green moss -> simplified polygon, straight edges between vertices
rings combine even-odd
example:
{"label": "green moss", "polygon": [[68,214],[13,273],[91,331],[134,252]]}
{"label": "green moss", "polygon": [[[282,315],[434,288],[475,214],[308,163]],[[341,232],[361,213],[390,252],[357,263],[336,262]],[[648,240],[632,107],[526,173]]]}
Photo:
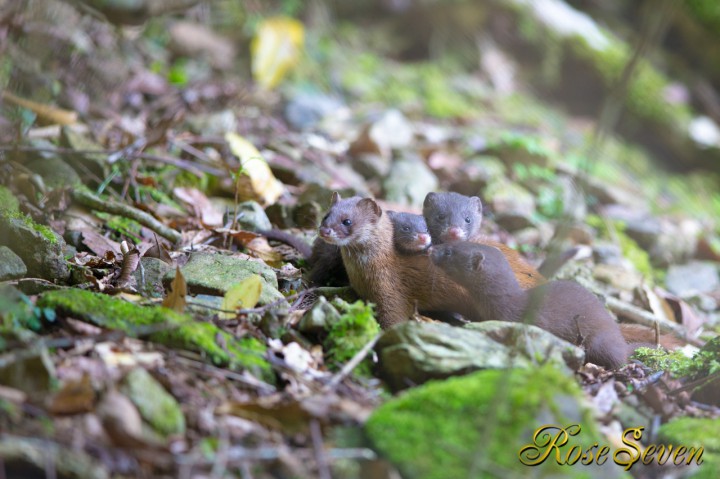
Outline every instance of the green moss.
{"label": "green moss", "polygon": [[[349,303],[339,299],[335,299],[331,303],[341,314],[338,320],[330,325],[327,338],[324,342],[324,347],[327,352],[328,358],[338,363],[344,363],[348,361],[380,332],[380,328],[374,316],[372,306],[360,301]],[[366,358],[354,371],[361,375],[371,376],[371,363]]]}
{"label": "green moss", "polygon": [[136,244],[141,242],[140,234],[142,227],[139,223],[134,220],[120,216],[101,212],[95,212],[95,215],[99,218],[105,221],[107,227],[115,231],[125,237],[130,237]]}
{"label": "green moss", "polygon": [[58,244],[58,239],[53,231],[47,226],[37,223],[29,216],[17,210],[14,211],[10,210],[0,210],[0,214],[7,218],[16,219],[20,220],[28,227],[38,232],[51,244]]}
{"label": "green moss", "polygon": [[[681,417],[662,425],[659,430],[657,444],[666,444],[681,445],[687,447],[703,447],[702,463],[695,473],[691,477],[698,479],[716,479],[720,471],[720,436],[718,432],[720,428],[720,418],[714,419]],[[692,464],[697,464],[694,459]]]}
{"label": "green moss", "polygon": [[0,185],[0,212],[5,213],[15,214],[19,213],[19,202],[10,191],[5,187]]}
{"label": "green moss", "polygon": [[[486,370],[463,377],[431,382],[410,391],[378,408],[366,423],[366,429],[375,446],[398,467],[404,477],[427,479],[442,479],[450,477],[487,477],[503,470],[501,476],[510,477],[528,473],[528,468],[518,460],[518,453],[523,446],[531,443],[534,430],[546,424],[556,424],[563,427],[579,423],[583,431],[572,439],[573,444],[579,444],[585,448],[600,440],[590,413],[578,402],[582,394],[575,380],[550,367],[546,366],[538,369],[524,370]],[[548,472],[562,477],[561,470],[575,477],[592,477],[593,468],[560,466],[549,460],[533,468],[533,475]],[[480,468],[482,459],[488,461],[487,469]],[[488,470],[496,472],[484,474]]]}
{"label": "green moss", "polygon": [[60,314],[71,316],[105,328],[123,331],[131,335],[147,335],[150,340],[173,347],[185,348],[206,354],[215,363],[247,368],[267,380],[273,380],[269,364],[262,358],[266,347],[255,338],[244,338],[239,340],[210,323],[194,321],[190,316],[177,313],[166,308],[158,307],[144,307],[115,298],[78,289],[66,289],[44,293],[37,301],[37,306],[44,308],[53,308]]}
{"label": "green moss", "polygon": [[711,340],[699,351],[689,358],[679,351],[667,352],[661,350],[646,348],[639,348],[633,355],[653,370],[668,370],[676,377],[687,377],[694,379],[711,375],[720,371],[720,337],[716,337]]}

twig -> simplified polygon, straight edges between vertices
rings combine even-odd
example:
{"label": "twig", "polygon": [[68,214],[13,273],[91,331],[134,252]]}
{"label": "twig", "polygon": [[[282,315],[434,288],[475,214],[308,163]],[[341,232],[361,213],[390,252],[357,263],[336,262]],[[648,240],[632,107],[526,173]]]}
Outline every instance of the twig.
{"label": "twig", "polygon": [[340,382],[354,370],[370,351],[381,337],[381,333],[379,333],[366,344],[363,347],[350,361],[346,363],[340,371],[332,377],[325,387],[326,390],[333,389],[338,386]]}
{"label": "twig", "polygon": [[332,479],[329,468],[324,451],[324,446],[322,438],[322,434],[318,420],[314,418],[310,423],[310,433],[316,462],[317,466],[319,479]]}
{"label": "twig", "polygon": [[703,346],[700,342],[694,339],[688,337],[687,333],[684,328],[674,323],[662,319],[652,314],[633,305],[610,296],[605,297],[606,305],[617,315],[622,316],[635,322],[652,328],[659,327],[664,331],[673,333],[693,344],[699,346]]}
{"label": "twig", "polygon": [[75,200],[87,207],[104,212],[119,215],[136,221],[142,225],[151,229],[160,235],[174,243],[178,243],[182,237],[179,232],[166,226],[149,214],[130,206],[121,203],[106,201],[99,198],[84,188],[78,188],[72,193]]}
{"label": "twig", "polygon": [[256,378],[249,376],[244,376],[238,373],[213,366],[178,354],[175,359],[200,372],[205,373],[210,373],[220,375],[228,379],[233,380],[248,386],[253,387],[267,394],[277,392],[275,387]]}

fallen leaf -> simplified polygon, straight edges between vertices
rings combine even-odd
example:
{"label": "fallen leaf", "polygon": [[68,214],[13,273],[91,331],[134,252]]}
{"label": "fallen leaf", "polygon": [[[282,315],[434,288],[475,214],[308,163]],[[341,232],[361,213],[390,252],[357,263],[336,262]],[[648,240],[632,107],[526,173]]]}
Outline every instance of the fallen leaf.
{"label": "fallen leaf", "polygon": [[298,401],[281,398],[277,396],[268,396],[249,402],[228,402],[218,407],[215,414],[228,414],[256,422],[270,429],[281,430],[291,434],[306,431],[312,417],[302,406]]}
{"label": "fallen leaf", "polygon": [[210,227],[218,226],[222,225],[223,213],[216,208],[202,192],[195,188],[177,187],[173,191],[174,195],[187,206],[192,209],[194,216],[199,219],[203,226]]}
{"label": "fallen leaf", "polygon": [[173,310],[179,313],[183,313],[185,309],[186,305],[187,287],[185,279],[180,270],[176,265],[176,274],[170,286],[170,292],[163,301],[162,306]]}
{"label": "fallen leaf", "polygon": [[105,256],[108,251],[112,252],[116,255],[120,256],[120,244],[103,236],[92,230],[83,230],[82,233],[83,238],[82,242],[94,253],[99,256]]}
{"label": "fallen leaf", "polygon": [[132,273],[136,270],[140,262],[140,253],[137,248],[133,247],[134,248],[123,255],[122,265],[120,275],[117,281],[117,287],[122,288],[126,286],[132,277]]}
{"label": "fallen leaf", "polygon": [[60,390],[52,398],[49,409],[54,414],[75,414],[88,412],[92,410],[95,402],[95,392],[92,386],[89,375],[86,373],[78,380],[72,380],[65,382]]}
{"label": "fallen leaf", "polygon": [[240,199],[257,201],[264,206],[275,203],[278,198],[283,194],[284,190],[283,184],[275,178],[267,162],[254,145],[236,133],[228,132],[225,137],[231,151],[240,161],[241,167],[237,175],[236,185]]}
{"label": "fallen leaf", "polygon": [[220,319],[231,319],[235,317],[235,309],[249,309],[255,307],[262,291],[262,281],[259,275],[253,275],[229,289],[224,296],[222,306],[223,311],[219,314]]}
{"label": "fallen leaf", "polygon": [[252,67],[252,73],[255,80],[265,89],[271,89],[280,83],[288,71],[298,62],[304,41],[304,27],[302,23],[294,19],[285,17],[272,17],[264,20],[260,25],[251,45]]}

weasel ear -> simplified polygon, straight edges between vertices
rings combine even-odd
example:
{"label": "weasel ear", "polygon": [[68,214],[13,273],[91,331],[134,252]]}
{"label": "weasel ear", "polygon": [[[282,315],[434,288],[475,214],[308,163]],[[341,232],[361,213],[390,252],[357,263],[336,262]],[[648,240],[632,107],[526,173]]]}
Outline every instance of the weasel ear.
{"label": "weasel ear", "polygon": [[424,207],[429,207],[430,205],[435,203],[437,199],[437,194],[433,192],[429,192],[426,196],[424,200]]}
{"label": "weasel ear", "polygon": [[482,215],[483,209],[483,207],[480,198],[476,196],[469,198],[476,207],[479,214]]}
{"label": "weasel ear", "polygon": [[341,198],[340,194],[336,191],[332,193],[331,204],[332,205],[336,204],[337,203],[341,200]]}
{"label": "weasel ear", "polygon": [[485,259],[483,253],[478,252],[472,255],[470,263],[471,264],[472,270],[476,271],[480,270]]}
{"label": "weasel ear", "polygon": [[379,218],[382,216],[382,210],[378,204],[374,200],[370,198],[364,198],[358,202],[358,207],[359,207],[376,216]]}

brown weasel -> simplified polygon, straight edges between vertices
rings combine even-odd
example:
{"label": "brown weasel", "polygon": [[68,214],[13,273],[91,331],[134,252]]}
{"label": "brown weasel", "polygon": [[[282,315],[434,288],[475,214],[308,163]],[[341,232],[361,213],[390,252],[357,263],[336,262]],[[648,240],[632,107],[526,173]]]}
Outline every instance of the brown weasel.
{"label": "brown weasel", "polygon": [[[331,280],[335,283],[348,284],[348,279],[342,261],[342,257],[338,246],[324,241],[318,237],[311,247],[298,237],[283,231],[272,229],[259,232],[268,238],[288,244],[298,250],[310,266],[310,268],[305,277],[310,284],[324,284]],[[403,255],[411,255],[425,252],[430,245],[431,241],[424,218],[420,215],[387,211],[393,227],[393,243],[397,252]]]}
{"label": "brown weasel", "polygon": [[334,192],[331,208],[322,221],[319,231],[319,238],[340,248],[343,262],[352,286],[361,298],[376,303],[376,318],[383,329],[408,320],[417,308],[429,311],[449,311],[459,313],[469,319],[479,320],[478,315],[466,290],[455,283],[429,260],[426,254],[402,255],[397,252],[394,243],[394,230],[390,217],[370,198],[353,197],[344,200]]}
{"label": "brown weasel", "polygon": [[491,246],[467,242],[431,246],[430,253],[432,261],[471,293],[480,314],[484,318],[515,322],[528,321],[574,344],[584,346],[587,361],[612,369],[619,367],[626,363],[630,349],[623,337],[618,325],[595,295],[578,284],[570,281],[552,281],[525,291],[517,280],[508,260],[500,250]]}
{"label": "brown weasel", "polygon": [[501,243],[482,238],[479,231],[482,220],[482,205],[478,197],[469,197],[455,192],[437,193],[430,192],[425,198],[423,208],[423,213],[434,245],[459,241],[469,241],[498,248],[507,259],[518,281],[523,288],[531,288],[547,281],[536,269],[527,263],[517,251]]}

